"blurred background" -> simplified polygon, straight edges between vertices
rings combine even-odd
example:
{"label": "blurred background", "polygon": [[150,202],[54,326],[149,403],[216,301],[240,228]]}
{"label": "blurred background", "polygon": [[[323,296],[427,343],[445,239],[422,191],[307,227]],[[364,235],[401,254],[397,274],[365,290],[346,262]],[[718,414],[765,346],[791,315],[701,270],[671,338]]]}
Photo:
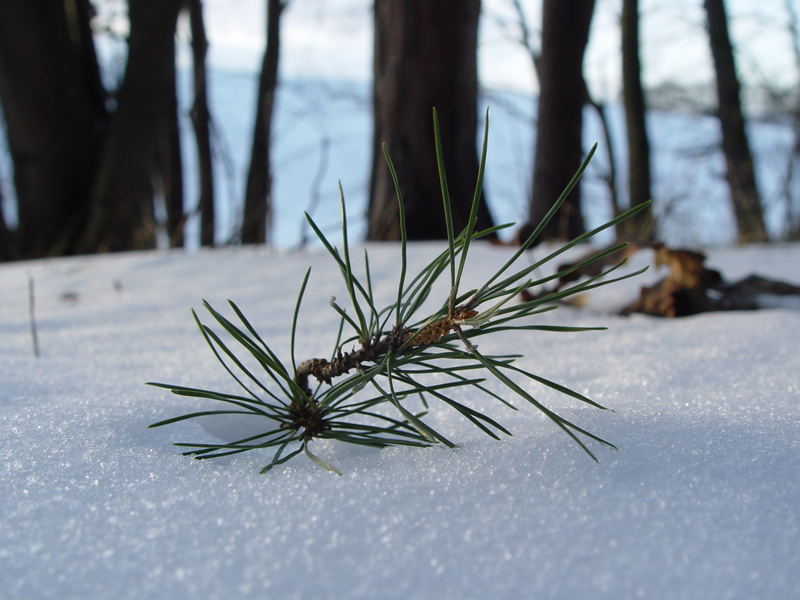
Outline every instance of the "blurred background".
{"label": "blurred background", "polygon": [[588,172],[543,236],[548,239],[570,238],[651,197],[652,207],[605,237],[694,247],[794,240],[800,235],[800,30],[796,0],[404,0],[63,0],[4,0],[0,5],[0,258],[6,260],[163,247],[263,244],[290,250],[315,242],[303,214],[308,211],[324,232],[334,234],[339,228],[339,182],[346,200],[353,240],[396,240],[399,235],[394,187],[380,145],[385,143],[398,172],[411,239],[445,238],[430,109],[437,106],[456,228],[464,227],[475,183],[487,107],[490,120],[484,198],[478,226],[516,222],[498,235],[509,242],[520,225],[541,219],[592,146],[599,144]]}

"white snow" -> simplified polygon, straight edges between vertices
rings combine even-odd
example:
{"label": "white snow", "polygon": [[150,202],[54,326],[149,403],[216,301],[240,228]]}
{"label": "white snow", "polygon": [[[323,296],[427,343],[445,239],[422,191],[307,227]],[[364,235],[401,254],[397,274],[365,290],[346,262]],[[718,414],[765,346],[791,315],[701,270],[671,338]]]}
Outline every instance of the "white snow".
{"label": "white snow", "polygon": [[[480,338],[483,351],[524,353],[523,366],[589,395],[615,411],[598,411],[547,390],[530,387],[548,406],[619,446],[619,451],[592,446],[601,461],[596,464],[534,408],[514,399],[518,413],[464,390],[459,398],[485,410],[515,433],[501,443],[490,439],[452,412],[434,406],[430,421],[461,446],[457,450],[400,448],[375,451],[317,442],[312,449],[344,472],[339,478],[300,456],[264,476],[257,475],[269,455],[251,452],[213,462],[184,458],[171,442],[210,440],[251,426],[218,418],[147,430],[147,424],[199,408],[204,403],[143,385],[152,380],[235,391],[235,385],[207,349],[188,312],[205,298],[221,309],[226,298],[233,298],[272,345],[287,357],[292,306],[306,265],[314,266],[302,314],[299,358],[329,353],[337,325],[327,298],[346,295],[328,258],[317,250],[291,254],[251,248],[182,253],[161,251],[0,265],[0,470],[0,597],[12,599],[79,598],[588,598],[709,599],[792,598],[800,587],[800,358],[797,351],[800,312],[788,308],[704,315],[677,320],[614,316],[612,310],[635,297],[639,285],[655,280],[655,272],[593,294],[587,309],[561,308],[536,320],[562,325],[608,325],[610,331],[569,334],[535,333]],[[800,244],[712,250],[709,263],[731,280],[753,272],[797,282],[800,278]],[[391,302],[398,273],[397,244],[368,245],[377,296]],[[503,260],[511,250],[476,243],[467,274],[475,282]],[[33,357],[28,318],[28,276],[33,277],[41,358]],[[442,247],[437,243],[413,245],[410,259],[417,266]],[[641,252],[634,266],[650,259]]]}

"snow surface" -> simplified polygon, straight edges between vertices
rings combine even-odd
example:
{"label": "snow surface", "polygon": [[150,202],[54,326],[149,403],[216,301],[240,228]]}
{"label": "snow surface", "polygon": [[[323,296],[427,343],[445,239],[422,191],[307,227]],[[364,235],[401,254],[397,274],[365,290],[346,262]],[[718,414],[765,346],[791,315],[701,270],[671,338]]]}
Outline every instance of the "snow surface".
{"label": "snow surface", "polygon": [[[143,385],[152,380],[234,391],[235,386],[207,349],[188,312],[205,297],[220,308],[228,297],[236,300],[264,336],[286,355],[292,307],[306,265],[313,265],[298,348],[299,358],[328,354],[337,323],[327,303],[329,296],[347,297],[328,258],[316,249],[290,255],[261,248],[225,249],[188,254],[162,251],[0,265],[0,429],[0,597],[9,599],[76,598],[657,598],[796,598],[800,585],[799,311],[784,308],[744,313],[717,313],[676,320],[610,314],[658,276],[654,271],[593,294],[586,309],[561,308],[536,320],[563,325],[609,325],[610,331],[572,334],[536,333],[480,338],[484,352],[524,352],[522,366],[587,394],[615,411],[598,411],[526,382],[545,404],[619,446],[619,451],[593,446],[601,462],[595,463],[535,409],[517,400],[518,413],[465,390],[457,397],[485,410],[516,435],[497,443],[451,412],[434,407],[430,422],[461,445],[457,450],[400,448],[377,451],[319,442],[312,449],[344,472],[339,478],[300,457],[262,477],[257,473],[269,456],[253,452],[215,461],[196,461],[181,455],[171,442],[224,438],[252,425],[218,418],[147,430],[147,424],[196,409],[204,403]],[[752,273],[800,281],[800,244],[712,250],[709,263],[731,280]],[[378,298],[391,302],[397,275],[397,245],[368,245]],[[475,283],[508,255],[509,249],[476,244],[467,275]],[[33,277],[41,358],[33,358],[28,318],[28,276]],[[418,243],[409,250],[417,267],[442,246]],[[632,262],[643,265],[651,258],[643,251]]]}

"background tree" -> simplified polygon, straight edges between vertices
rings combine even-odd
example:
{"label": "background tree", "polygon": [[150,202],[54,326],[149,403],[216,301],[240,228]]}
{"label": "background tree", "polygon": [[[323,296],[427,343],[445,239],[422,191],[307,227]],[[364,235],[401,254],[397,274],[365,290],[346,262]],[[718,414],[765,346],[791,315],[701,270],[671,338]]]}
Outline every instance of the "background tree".
{"label": "background tree", "polygon": [[[600,175],[606,185],[614,214],[620,214],[624,210],[620,203],[617,182],[616,156],[614,138],[612,134],[608,114],[608,103],[596,100],[589,91],[588,86],[584,86],[585,103],[594,110],[601,126],[603,137],[601,146],[605,151],[605,156],[607,163],[605,173]],[[541,64],[540,39],[538,44],[534,42],[534,32],[529,22],[521,0],[510,0],[516,19],[515,25],[518,30],[518,38],[520,43],[524,48],[530,59],[537,81],[541,82]]]}
{"label": "background tree", "polygon": [[[622,35],[622,77],[628,157],[628,190],[629,202],[631,206],[647,201],[651,196],[650,148],[646,125],[646,113],[645,100],[641,82],[641,67],[639,51],[639,0],[623,0],[621,23]],[[641,241],[652,241],[655,233],[652,210],[649,208],[618,224],[618,231],[621,235]]]}
{"label": "background tree", "polygon": [[200,212],[200,243],[204,246],[213,246],[215,242],[215,205],[213,159],[210,134],[211,117],[208,101],[206,58],[208,46],[203,17],[202,0],[188,0],[190,19],[194,97],[190,113],[196,140],[198,160],[198,180],[199,194],[198,205]]}
{"label": "background tree", "polygon": [[745,121],[741,104],[739,79],[736,70],[734,55],[728,28],[728,20],[723,0],[704,0],[709,40],[716,77],[717,111],[722,133],[722,147],[726,162],[726,174],[737,224],[739,242],[759,242],[767,240],[760,195],[757,188],[752,156],[745,128]]}
{"label": "background tree", "polygon": [[87,217],[94,173],[108,121],[105,93],[101,84],[89,22],[91,8],[88,0],[53,2],[45,0],[6,0],[0,3],[0,100],[3,106],[8,142],[14,166],[14,182],[18,205],[18,226],[14,236],[16,257],[22,258],[75,252]]}
{"label": "background tree", "polygon": [[[595,0],[576,0],[569,2],[558,0],[543,0],[542,46],[540,64],[540,87],[532,198],[529,213],[529,221],[536,224],[540,221],[571,178],[580,162],[582,153],[582,110],[586,96],[582,68],[583,58],[588,39]],[[570,238],[584,232],[584,225],[580,202],[580,186],[576,186],[557,215],[544,230],[543,239]]]}
{"label": "background tree", "polygon": [[800,173],[800,21],[794,0],[784,0],[785,8],[787,15],[787,31],[791,44],[796,76],[796,82],[794,102],[790,110],[790,115],[794,137],[790,154],[788,158],[784,183],[785,219],[787,227],[786,238],[793,240],[800,239],[800,196],[792,193],[792,184]]}
{"label": "background tree", "polygon": [[[0,261],[10,260],[10,259],[14,258],[13,249],[13,243],[11,237],[11,233],[6,224],[4,212],[4,201],[2,189],[0,187]],[[0,178],[2,178],[2,173],[0,173]]]}
{"label": "background tree", "polygon": [[[156,168],[166,213],[166,233],[170,247],[182,247],[184,243],[184,227],[185,223],[183,173],[182,168],[183,163],[182,156],[176,71],[175,60],[168,62],[170,72],[167,80],[169,84],[166,90],[166,100],[167,107],[165,119],[163,125],[163,132],[159,141],[156,163]],[[175,49],[173,36],[172,54],[174,57]]]}
{"label": "background tree", "polygon": [[271,196],[272,174],[270,160],[270,147],[272,120],[277,83],[280,45],[280,17],[286,5],[286,0],[267,0],[267,38],[265,51],[263,57],[259,81],[256,114],[249,166],[246,185],[241,238],[242,243],[249,244],[265,243],[271,217]]}
{"label": "background tree", "polygon": [[[3,105],[14,170],[19,219],[14,238],[18,258],[151,247],[155,246],[154,174],[169,175],[173,183],[180,174],[179,160],[174,160],[175,130],[169,127],[171,110],[175,121],[174,88],[174,29],[181,0],[129,0],[130,31],[128,56],[123,84],[113,103],[102,86],[90,23],[94,6],[87,0],[69,0],[57,3],[40,0],[11,0],[0,3],[0,99]],[[159,141],[166,139],[169,150],[163,153],[157,170]]]}
{"label": "background tree", "polygon": [[[466,225],[478,164],[476,148],[477,124],[477,46],[480,0],[404,0],[376,0],[374,6],[373,152],[371,172],[367,238],[371,240],[397,240],[400,236],[394,188],[381,151],[381,143],[387,144],[397,171],[404,198],[409,239],[434,239],[447,237],[441,209],[441,196],[433,144],[432,107],[438,107],[443,142],[444,160],[453,207],[454,228],[457,232]],[[492,221],[486,204],[482,203],[477,219],[478,228],[490,226]]]}
{"label": "background tree", "polygon": [[128,55],[123,83],[117,98],[118,107],[112,118],[93,186],[89,223],[82,237],[80,248],[85,252],[114,251],[155,247],[155,227],[152,180],[158,139],[169,119],[169,101],[174,71],[174,35],[177,17],[182,0],[129,0],[130,35],[128,42]]}

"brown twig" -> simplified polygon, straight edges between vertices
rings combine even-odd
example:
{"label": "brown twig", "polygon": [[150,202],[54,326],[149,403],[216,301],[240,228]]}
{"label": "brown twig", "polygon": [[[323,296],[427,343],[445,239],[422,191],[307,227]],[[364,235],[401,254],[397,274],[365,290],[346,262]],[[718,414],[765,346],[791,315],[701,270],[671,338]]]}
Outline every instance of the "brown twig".
{"label": "brown twig", "polygon": [[34,356],[38,358],[40,354],[35,316],[34,282],[33,278],[29,274],[28,281],[29,305],[29,318],[33,349]]}
{"label": "brown twig", "polygon": [[330,384],[333,378],[345,374],[354,369],[362,369],[365,363],[377,363],[389,352],[402,354],[411,350],[430,346],[454,330],[470,351],[474,351],[474,346],[467,341],[460,327],[468,319],[478,315],[477,311],[462,307],[454,310],[452,315],[446,315],[415,332],[403,327],[396,327],[383,337],[377,336],[362,344],[359,349],[344,353],[340,349],[333,360],[314,358],[304,361],[297,366],[295,380],[299,387],[311,398],[311,391],[307,382],[310,376],[321,382]]}
{"label": "brown twig", "polygon": [[361,369],[365,362],[376,362],[388,352],[400,348],[408,337],[408,330],[404,328],[396,328],[382,338],[376,337],[362,344],[359,349],[344,353],[339,350],[335,358],[330,360],[319,358],[312,358],[301,363],[297,366],[295,380],[300,388],[311,398],[311,391],[308,385],[308,377],[312,376],[319,381],[330,384],[333,378],[347,373],[353,369]]}

